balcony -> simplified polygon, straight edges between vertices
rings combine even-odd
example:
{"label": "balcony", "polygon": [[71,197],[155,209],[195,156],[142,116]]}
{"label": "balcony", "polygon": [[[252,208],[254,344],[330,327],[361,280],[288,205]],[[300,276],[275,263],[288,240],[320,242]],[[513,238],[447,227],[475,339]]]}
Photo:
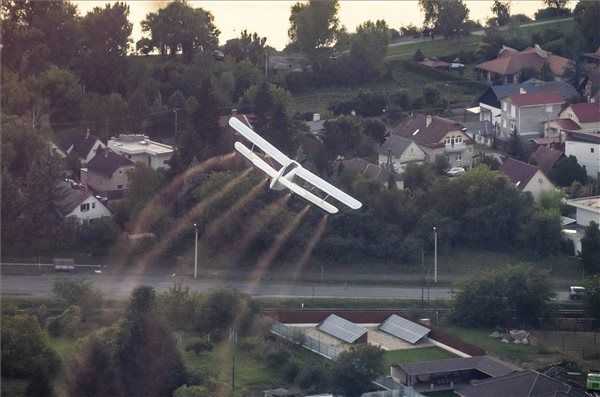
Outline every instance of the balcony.
{"label": "balcony", "polygon": [[455,152],[461,152],[466,150],[466,146],[464,142],[460,142],[462,143],[446,144],[445,145],[444,149],[445,151],[446,152],[452,153]]}

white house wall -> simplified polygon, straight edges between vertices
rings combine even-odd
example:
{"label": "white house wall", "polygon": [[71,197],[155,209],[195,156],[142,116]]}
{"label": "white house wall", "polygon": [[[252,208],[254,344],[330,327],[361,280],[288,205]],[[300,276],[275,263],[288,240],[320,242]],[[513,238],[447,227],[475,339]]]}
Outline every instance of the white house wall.
{"label": "white house wall", "polygon": [[600,223],[600,214],[597,213],[592,211],[580,208],[576,208],[576,218],[577,224],[583,226],[587,226],[593,221],[597,223]]}
{"label": "white house wall", "polygon": [[[95,197],[91,195],[71,212],[66,217],[76,217],[80,221],[87,221],[104,217],[111,216],[110,211]],[[88,211],[82,211],[81,206],[88,203],[89,207]]]}
{"label": "white house wall", "polygon": [[523,189],[523,191],[531,193],[535,201],[538,201],[542,193],[556,189],[552,183],[542,172],[538,170],[528,183]]}

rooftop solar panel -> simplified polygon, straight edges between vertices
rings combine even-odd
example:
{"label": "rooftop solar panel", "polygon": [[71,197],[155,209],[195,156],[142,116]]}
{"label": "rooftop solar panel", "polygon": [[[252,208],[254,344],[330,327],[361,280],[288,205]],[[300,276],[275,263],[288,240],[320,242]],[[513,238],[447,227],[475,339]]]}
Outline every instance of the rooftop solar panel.
{"label": "rooftop solar panel", "polygon": [[379,329],[387,333],[404,340],[412,344],[414,344],[427,335],[430,331],[428,328],[394,314],[389,317],[380,325]]}
{"label": "rooftop solar panel", "polygon": [[348,343],[353,343],[366,333],[367,333],[367,329],[351,322],[334,314],[332,314],[324,320],[321,323],[318,327],[319,330]]}

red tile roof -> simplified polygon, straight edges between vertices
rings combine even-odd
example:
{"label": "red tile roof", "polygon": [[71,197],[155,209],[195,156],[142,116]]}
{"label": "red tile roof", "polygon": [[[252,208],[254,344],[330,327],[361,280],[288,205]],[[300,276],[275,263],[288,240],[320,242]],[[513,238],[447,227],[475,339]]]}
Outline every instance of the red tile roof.
{"label": "red tile roof", "polygon": [[530,161],[538,166],[544,173],[548,173],[552,169],[555,164],[564,154],[560,151],[556,150],[543,146],[539,146],[536,150],[530,157]]}
{"label": "red tile roof", "polygon": [[511,75],[527,68],[531,68],[540,71],[544,64],[548,63],[553,74],[558,75],[563,75],[567,67],[571,61],[567,58],[561,57],[536,48],[531,47],[519,52],[513,51],[502,51],[497,58],[477,65],[477,68],[502,75]]}
{"label": "red tile roof", "polygon": [[561,129],[569,131],[575,131],[580,129],[580,127],[573,120],[569,119],[555,119],[557,120],[552,120],[552,122],[556,123]]}
{"label": "red tile roof", "polygon": [[500,171],[511,179],[512,183],[519,189],[522,190],[526,186],[536,173],[539,169],[537,167],[527,163],[511,158],[507,158],[503,163],[500,169]]}
{"label": "red tile roof", "polygon": [[570,106],[572,110],[578,118],[581,123],[587,123],[600,122],[600,103],[577,103]]}
{"label": "red tile roof", "polygon": [[514,105],[519,106],[528,106],[550,104],[564,103],[565,101],[558,92],[554,91],[540,91],[540,92],[520,94],[513,95],[508,98]]}
{"label": "red tile roof", "polygon": [[437,146],[447,133],[451,131],[459,131],[463,129],[463,125],[455,121],[437,116],[432,116],[431,123],[428,127],[426,123],[427,116],[422,114],[416,114],[415,116],[398,125],[391,133],[413,140],[416,144],[432,147]]}

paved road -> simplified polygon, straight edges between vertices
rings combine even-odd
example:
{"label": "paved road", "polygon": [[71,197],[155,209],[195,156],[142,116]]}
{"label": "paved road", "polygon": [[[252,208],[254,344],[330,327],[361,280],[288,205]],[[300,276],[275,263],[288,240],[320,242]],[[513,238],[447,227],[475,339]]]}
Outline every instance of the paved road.
{"label": "paved road", "polygon": [[[241,281],[198,280],[177,277],[177,281],[197,292],[205,292],[219,288],[232,288],[258,297],[307,298],[311,297],[330,298],[350,298],[371,299],[384,298],[407,299],[422,299],[422,289],[418,287],[386,286],[351,284],[342,283],[334,284],[275,282],[269,281],[255,285],[249,282]],[[0,285],[1,294],[7,296],[38,297],[46,297],[50,295],[54,280],[63,277],[74,279],[85,278],[94,282],[95,287],[101,290],[107,298],[126,298],[134,288],[140,285],[150,285],[161,291],[168,289],[174,284],[173,278],[166,276],[145,275],[139,276],[89,275],[63,275],[47,274],[45,275],[3,275]],[[453,290],[449,288],[431,288],[429,292],[430,299],[450,299],[453,294]],[[567,300],[567,292],[560,291],[558,295],[558,300]],[[427,289],[425,289],[425,299],[427,299]]]}

